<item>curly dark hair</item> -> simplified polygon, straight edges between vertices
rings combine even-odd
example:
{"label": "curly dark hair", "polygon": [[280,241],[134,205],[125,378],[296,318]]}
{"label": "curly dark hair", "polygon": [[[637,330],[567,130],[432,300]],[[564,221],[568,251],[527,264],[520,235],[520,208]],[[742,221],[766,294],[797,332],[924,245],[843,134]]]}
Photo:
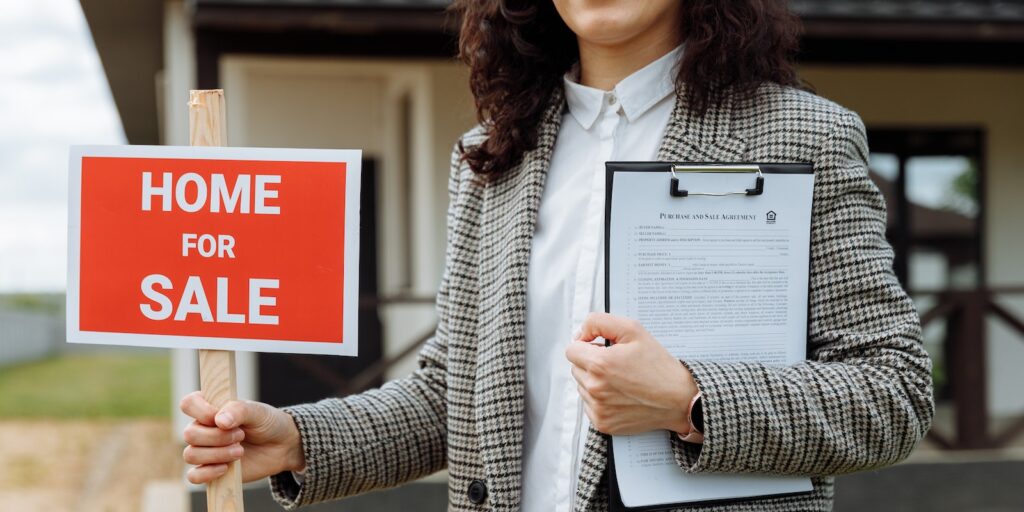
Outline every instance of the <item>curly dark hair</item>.
{"label": "curly dark hair", "polygon": [[[526,152],[535,147],[538,126],[552,94],[561,84],[562,76],[579,58],[576,37],[557,13],[552,0],[456,0],[451,8],[461,19],[459,57],[470,67],[470,87],[475,99],[478,120],[484,127],[487,137],[483,143],[463,149],[463,157],[477,175],[494,176],[515,166]],[[682,35],[685,50],[676,80],[677,90],[682,91],[689,107],[701,115],[729,94],[748,96],[766,81],[801,88],[795,64],[801,26],[798,18],[790,12],[787,0],[684,0],[680,27],[687,27]]]}

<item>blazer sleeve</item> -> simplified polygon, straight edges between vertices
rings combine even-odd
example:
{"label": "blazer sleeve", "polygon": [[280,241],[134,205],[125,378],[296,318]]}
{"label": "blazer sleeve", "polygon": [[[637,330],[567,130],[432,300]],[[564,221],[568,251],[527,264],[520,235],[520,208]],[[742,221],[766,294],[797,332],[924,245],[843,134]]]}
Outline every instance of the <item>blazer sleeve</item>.
{"label": "blazer sleeve", "polygon": [[[270,477],[272,493],[276,501],[287,510],[311,504],[398,485],[444,469],[446,465],[446,383],[448,328],[448,267],[447,263],[437,297],[438,324],[435,336],[428,340],[418,355],[418,370],[406,378],[390,381],[380,388],[342,398],[329,398],[316,403],[285,408],[297,424],[307,465],[302,483],[298,484],[289,472]],[[460,151],[456,147],[449,184],[448,235],[450,241],[455,219],[454,214],[457,198]]]}
{"label": "blazer sleeve", "polygon": [[845,110],[822,146],[815,162],[816,181],[812,228],[808,361],[789,367],[771,367],[759,364],[685,361],[703,394],[705,430],[704,445],[689,444],[672,435],[674,456],[682,469],[691,472],[750,472],[820,476],[865,470],[893,464],[905,458],[930,427],[933,411],[931,362],[921,343],[921,328],[915,307],[892,272],[892,249],[885,240],[886,214],[884,199],[868,176],[866,135],[860,118]]}

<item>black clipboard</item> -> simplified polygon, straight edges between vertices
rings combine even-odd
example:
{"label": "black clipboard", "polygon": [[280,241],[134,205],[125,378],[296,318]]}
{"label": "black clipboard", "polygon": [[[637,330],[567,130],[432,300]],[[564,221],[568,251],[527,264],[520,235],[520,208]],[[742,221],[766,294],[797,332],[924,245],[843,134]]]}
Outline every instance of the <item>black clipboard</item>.
{"label": "black clipboard", "polygon": [[[809,163],[774,163],[668,162],[606,162],[605,213],[604,233],[605,289],[605,312],[609,312],[610,296],[610,233],[614,176],[618,172],[653,172],[664,173],[666,177],[666,193],[682,201],[691,196],[718,196],[739,195],[754,196],[763,194],[766,188],[764,174],[814,174],[813,165]],[[640,507],[626,507],[621,500],[610,436],[608,436],[607,463],[606,474],[610,512],[646,512],[667,511],[678,508],[754,501],[768,497],[775,498],[808,494],[814,491],[724,499],[662,504]],[[685,182],[685,174],[691,172],[749,173],[751,177],[751,187],[740,190],[702,191],[687,189]],[[811,296],[808,292],[808,309]]]}

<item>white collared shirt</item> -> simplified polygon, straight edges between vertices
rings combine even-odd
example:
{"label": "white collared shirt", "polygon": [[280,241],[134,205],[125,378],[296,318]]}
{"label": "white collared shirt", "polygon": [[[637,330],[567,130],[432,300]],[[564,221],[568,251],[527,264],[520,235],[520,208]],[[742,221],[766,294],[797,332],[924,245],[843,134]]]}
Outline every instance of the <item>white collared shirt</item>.
{"label": "white collared shirt", "polygon": [[603,225],[605,197],[605,162],[654,160],[673,107],[675,67],[682,55],[681,46],[622,80],[611,92],[577,84],[575,70],[564,77],[567,106],[555,144],[541,200],[528,269],[526,328],[526,399],[521,510],[528,512],[552,510],[570,511],[588,424],[564,350],[589,312],[604,311]]}

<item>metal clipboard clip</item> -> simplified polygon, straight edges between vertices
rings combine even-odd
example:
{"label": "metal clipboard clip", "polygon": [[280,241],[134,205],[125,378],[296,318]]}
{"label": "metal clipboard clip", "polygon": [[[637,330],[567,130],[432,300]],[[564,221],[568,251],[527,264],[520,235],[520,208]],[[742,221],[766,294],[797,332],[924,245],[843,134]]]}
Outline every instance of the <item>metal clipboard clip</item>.
{"label": "metal clipboard clip", "polygon": [[[674,197],[700,196],[757,195],[762,195],[764,188],[764,178],[759,166],[754,165],[738,166],[712,165],[671,165],[670,195]],[[741,191],[725,192],[695,192],[680,188],[677,172],[743,173],[756,173],[755,187]]]}

